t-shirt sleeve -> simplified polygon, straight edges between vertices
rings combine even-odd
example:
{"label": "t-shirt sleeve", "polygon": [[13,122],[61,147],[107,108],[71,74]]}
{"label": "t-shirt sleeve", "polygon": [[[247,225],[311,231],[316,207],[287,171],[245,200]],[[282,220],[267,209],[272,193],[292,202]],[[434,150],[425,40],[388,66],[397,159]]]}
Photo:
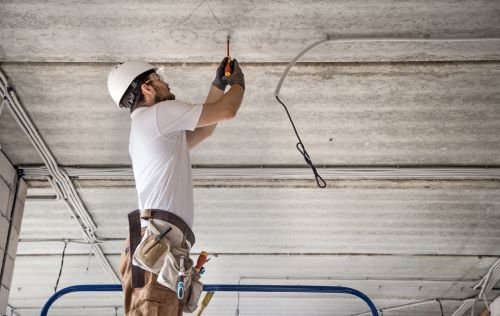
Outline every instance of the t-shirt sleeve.
{"label": "t-shirt sleeve", "polygon": [[201,104],[192,104],[180,101],[174,100],[172,101],[166,101],[159,103],[156,107],[156,121],[159,132],[163,135],[166,135],[172,132],[182,130],[194,130],[196,127],[202,111],[203,105]]}

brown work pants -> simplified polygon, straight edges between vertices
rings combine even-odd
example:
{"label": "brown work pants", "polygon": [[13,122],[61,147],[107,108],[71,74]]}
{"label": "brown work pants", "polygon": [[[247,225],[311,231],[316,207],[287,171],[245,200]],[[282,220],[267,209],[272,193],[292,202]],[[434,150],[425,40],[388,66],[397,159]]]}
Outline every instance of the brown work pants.
{"label": "brown work pants", "polygon": [[145,285],[141,288],[132,288],[131,283],[131,270],[129,250],[129,239],[127,239],[125,251],[121,254],[120,271],[124,296],[124,307],[126,316],[183,316],[183,306],[178,299],[175,292],[157,282],[157,275],[156,275],[145,270]]}

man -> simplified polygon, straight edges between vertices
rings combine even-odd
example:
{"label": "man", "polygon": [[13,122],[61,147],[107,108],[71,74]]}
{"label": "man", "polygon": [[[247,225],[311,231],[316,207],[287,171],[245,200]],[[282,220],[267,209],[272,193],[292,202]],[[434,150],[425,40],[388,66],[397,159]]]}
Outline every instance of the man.
{"label": "man", "polygon": [[[165,220],[176,230],[168,235],[178,244],[189,242],[189,249],[194,242],[194,236],[191,230],[193,223],[193,196],[192,179],[189,150],[211,135],[219,122],[234,118],[241,104],[245,89],[244,76],[236,60],[231,61],[232,75],[224,77],[224,69],[227,63],[226,57],[216,71],[216,75],[204,104],[192,104],[175,100],[175,96],[170,90],[169,84],[157,73],[152,65],[141,61],[129,61],[118,65],[111,70],[108,77],[108,89],[117,106],[130,109],[132,119],[129,148],[138,197],[139,210],[155,210],[150,217]],[[131,211],[129,215],[130,231],[130,245],[121,256],[120,271],[125,299],[125,315],[182,315],[183,304],[179,301],[177,293],[157,282],[157,275],[131,266],[131,255],[137,244],[136,232],[141,228],[135,226]],[[142,234],[148,222],[141,220]],[[231,88],[225,93],[227,84]]]}

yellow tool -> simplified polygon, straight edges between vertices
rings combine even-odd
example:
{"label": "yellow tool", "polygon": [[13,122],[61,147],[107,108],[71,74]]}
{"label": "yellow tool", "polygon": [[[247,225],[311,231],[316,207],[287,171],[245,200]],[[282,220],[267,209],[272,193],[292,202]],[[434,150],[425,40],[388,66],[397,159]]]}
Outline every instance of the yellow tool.
{"label": "yellow tool", "polygon": [[212,291],[208,291],[210,292],[207,292],[200,306],[200,308],[196,315],[197,316],[201,316],[201,315],[204,310],[208,305],[214,294],[214,292]]}
{"label": "yellow tool", "polygon": [[227,63],[225,67],[225,76],[228,77],[230,76],[232,71],[231,69],[230,62],[231,60],[229,50],[230,39],[230,35],[228,33],[227,38]]}

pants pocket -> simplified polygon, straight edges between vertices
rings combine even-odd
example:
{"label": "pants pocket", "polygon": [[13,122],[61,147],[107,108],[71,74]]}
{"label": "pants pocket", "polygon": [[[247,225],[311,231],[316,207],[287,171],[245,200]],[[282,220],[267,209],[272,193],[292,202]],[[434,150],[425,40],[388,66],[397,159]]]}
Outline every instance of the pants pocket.
{"label": "pants pocket", "polygon": [[136,289],[133,300],[129,316],[139,316],[146,315],[151,316],[178,315],[179,306],[179,301],[176,296],[176,293],[159,285],[147,285],[140,289]]}

